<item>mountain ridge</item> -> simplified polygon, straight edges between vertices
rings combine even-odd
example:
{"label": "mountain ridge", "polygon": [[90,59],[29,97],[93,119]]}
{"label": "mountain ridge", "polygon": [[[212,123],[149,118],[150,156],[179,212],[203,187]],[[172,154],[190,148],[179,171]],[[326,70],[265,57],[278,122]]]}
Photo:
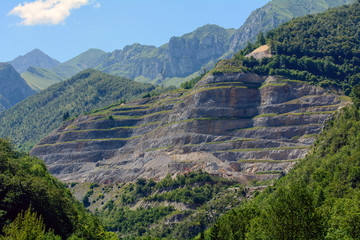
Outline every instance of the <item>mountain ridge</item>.
{"label": "mountain ridge", "polygon": [[50,69],[59,65],[60,63],[59,61],[50,57],[39,49],[35,49],[22,56],[20,56],[9,62],[19,73],[24,73],[30,67],[39,67],[47,69]]}

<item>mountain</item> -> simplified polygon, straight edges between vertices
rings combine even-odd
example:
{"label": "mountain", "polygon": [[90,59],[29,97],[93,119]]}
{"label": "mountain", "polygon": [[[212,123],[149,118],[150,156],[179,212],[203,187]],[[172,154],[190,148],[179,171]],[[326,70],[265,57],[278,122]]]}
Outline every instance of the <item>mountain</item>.
{"label": "mountain", "polygon": [[110,75],[94,70],[85,70],[68,80],[55,84],[48,88],[28,98],[19,104],[8,110],[0,113],[0,121],[1,125],[0,132],[0,136],[4,137],[9,136],[19,148],[28,150],[37,143],[38,140],[45,136],[58,126],[62,121],[64,117],[75,116],[80,113],[107,106],[107,105],[124,100],[130,100],[141,96],[156,88],[153,85],[140,83],[127,79]]}
{"label": "mountain", "polygon": [[126,47],[122,50],[117,50],[111,53],[104,55],[96,65],[99,70],[113,74],[128,77],[134,79],[148,82],[161,83],[165,78],[184,77],[191,75],[195,72],[199,71],[202,67],[210,62],[214,62],[227,51],[230,39],[235,30],[231,28],[227,30],[216,25],[206,25],[197,29],[193,32],[180,37],[174,37],[166,44],[157,49],[155,46],[147,46],[136,44]]}
{"label": "mountain", "polygon": [[24,55],[25,56],[20,56],[9,62],[19,73],[21,73],[25,72],[28,68],[29,67],[39,67],[49,69],[55,67],[60,64],[60,62],[50,57],[38,49],[35,49],[30,52]]}
{"label": "mountain", "polygon": [[83,53],[51,69],[51,71],[52,71],[64,79],[67,79],[82,71],[87,69],[93,66],[95,62],[97,62],[100,57],[106,53],[106,52],[103,51],[99,49],[89,49]]}
{"label": "mountain", "polygon": [[[209,172],[218,173],[220,168],[225,173],[244,182],[254,178],[260,179],[276,175],[291,168],[295,162],[305,156],[314,139],[314,134],[319,133],[325,121],[348,101],[345,96],[336,96],[336,94],[348,94],[351,88],[359,84],[359,68],[355,67],[359,59],[359,39],[353,26],[358,25],[360,13],[359,3],[329,10],[325,13],[297,18],[268,33],[262,41],[269,44],[256,49],[256,45],[250,45],[230,60],[221,61],[191,89],[174,91],[156,98],[146,99],[123,106],[116,106],[87,115],[83,115],[76,120],[67,122],[43,140],[31,152],[44,159],[51,172],[66,181],[90,181],[103,182],[108,180],[117,182],[128,181],[143,177],[155,178],[180,172],[184,169],[204,169]],[[268,50],[267,57],[262,58],[255,53]]]}
{"label": "mountain", "polygon": [[90,49],[85,52],[75,57],[70,60],[63,63],[59,64],[55,67],[49,69],[37,67],[29,67],[26,72],[22,73],[21,75],[34,90],[38,91],[43,90],[52,85],[56,83],[67,79],[75,75],[80,72],[89,68],[94,65],[95,61],[96,63],[100,57],[106,53],[102,50],[96,49]]}
{"label": "mountain", "polygon": [[37,70],[34,72],[41,72],[40,75],[28,72],[22,75],[28,83],[36,90],[41,89],[56,82],[59,77],[64,80],[90,67],[110,74],[127,77],[137,81],[169,86],[173,85],[178,86],[182,83],[195,77],[212,68],[219,59],[230,58],[239,50],[245,47],[248,42],[254,42],[257,35],[261,32],[266,32],[295,17],[302,16],[311,13],[321,12],[331,7],[341,6],[340,5],[354,2],[354,0],[303,0],[299,1],[289,0],[273,0],[263,7],[256,10],[250,15],[244,24],[239,30],[231,29],[225,29],[216,25],[212,25],[208,24],[180,37],[172,37],[169,42],[159,47],[136,44],[124,47],[122,50],[116,50],[110,53],[106,53],[101,50],[95,49],[91,49],[69,61],[50,70],[54,73],[44,74],[44,70]]}
{"label": "mountain", "polygon": [[201,169],[214,174],[225,174],[245,183],[252,179],[265,179],[277,176],[282,171],[286,172],[300,159],[305,156],[314,140],[315,135],[320,132],[325,121],[339,108],[344,105],[343,98],[330,93],[323,89],[304,82],[275,77],[244,73],[218,74],[215,69],[215,73],[210,73],[195,85],[194,89],[187,90],[177,90],[157,97],[145,99],[123,105],[115,105],[110,108],[85,115],[64,123],[55,131],[41,141],[30,153],[43,159],[51,172],[64,181],[77,182],[125,182],[140,178],[160,178],[169,174],[181,173],[188,169]]}
{"label": "mountain", "polygon": [[211,229],[207,231],[205,239],[209,236],[220,236],[224,239],[354,239],[360,239],[360,223],[357,217],[360,213],[359,205],[360,187],[359,181],[360,149],[359,141],[360,135],[360,114],[359,110],[360,96],[358,86],[354,91],[354,105],[345,108],[338,112],[325,126],[310,152],[289,174],[283,177],[250,201],[244,202],[217,221]]}
{"label": "mountain", "polygon": [[283,23],[290,20],[295,17],[303,16],[307,14],[322,12],[330,8],[354,2],[354,0],[303,0],[299,1],[289,0],[273,0],[264,6],[252,12],[243,25],[238,30],[232,29],[225,29],[215,25],[206,25],[197,29],[193,32],[179,37],[172,37],[169,42],[158,48],[151,46],[145,46],[138,44],[126,47],[122,50],[118,50],[103,56],[97,64],[96,69],[120,76],[124,76],[144,82],[150,82],[158,84],[170,85],[172,84],[178,86],[184,81],[196,76],[206,69],[210,70],[219,59],[232,57],[234,53],[245,47],[248,42],[254,42],[257,35],[261,32],[266,32],[279,26]]}
{"label": "mountain", "polygon": [[36,93],[29,86],[16,70],[8,63],[0,63],[0,87],[1,85],[0,92],[0,110],[4,110],[9,108],[17,103],[30,96]]}
{"label": "mountain", "polygon": [[283,23],[295,18],[309,14],[313,14],[323,12],[330,8],[337,7],[342,5],[357,2],[354,0],[285,0],[272,0],[264,6],[252,12],[243,25],[236,32],[231,39],[229,55],[231,55],[236,52],[245,47],[248,42],[254,42],[258,34],[261,32],[265,33],[272,29],[275,29]]}

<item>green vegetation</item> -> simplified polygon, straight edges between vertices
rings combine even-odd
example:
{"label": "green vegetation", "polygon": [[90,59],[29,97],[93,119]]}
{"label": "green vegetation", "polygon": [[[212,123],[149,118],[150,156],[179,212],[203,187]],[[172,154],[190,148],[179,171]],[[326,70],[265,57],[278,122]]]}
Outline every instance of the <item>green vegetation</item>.
{"label": "green vegetation", "polygon": [[51,69],[51,71],[58,75],[59,76],[63,79],[67,79],[72,77],[77,74],[91,67],[95,64],[96,64],[99,59],[107,53],[99,49],[90,49],[85,52],[73,58],[68,61],[61,64]]}
{"label": "green vegetation", "polygon": [[30,86],[33,89],[38,92],[38,91],[43,90],[50,86],[61,81],[66,80],[50,70],[42,68],[29,67],[27,71],[21,74],[21,75]]}
{"label": "green vegetation", "polygon": [[198,82],[207,74],[207,72],[203,72],[202,74],[196,77],[191,79],[191,80],[184,82],[180,84],[180,88],[188,89],[192,89],[196,84]]}
{"label": "green vegetation", "polygon": [[[222,213],[226,212],[229,206],[236,206],[244,196],[244,189],[234,182],[201,171],[195,172],[190,172],[188,170],[186,174],[180,174],[173,178],[169,175],[160,181],[156,182],[152,179],[139,179],[134,183],[106,185],[102,185],[91,188],[85,196],[90,204],[90,208],[95,209],[95,213],[102,221],[108,230],[116,232],[121,239],[133,239],[148,238],[152,236],[168,239],[188,239],[192,238],[202,231],[209,224],[214,222]],[[172,223],[171,219],[178,216],[186,221],[179,223]],[[182,210],[176,206],[184,206]]]}
{"label": "green vegetation", "polygon": [[[67,112],[70,118],[78,115],[83,112],[89,112],[95,109],[107,106],[115,102],[119,106],[125,99],[129,100],[141,97],[144,93],[149,92],[156,88],[152,85],[139,83],[123,78],[110,75],[94,70],[87,70],[80,73],[68,80],[54,85],[39,93],[28,98],[19,104],[8,110],[0,113],[0,121],[1,127],[0,132],[0,136],[7,136],[11,138],[19,149],[30,150],[38,141],[60,125],[65,114],[68,120]],[[115,120],[117,116],[113,116]]]}
{"label": "green vegetation", "polygon": [[[253,57],[244,57],[261,44],[259,40],[262,36],[258,36],[258,41],[255,45],[250,44],[243,50],[236,54],[234,58],[215,71],[226,71],[227,66],[241,66],[245,72],[249,71],[264,75],[280,75],[288,78],[301,80],[314,84],[318,84],[323,87],[334,87],[341,88],[346,94],[350,93],[352,87],[360,83],[360,67],[358,66],[360,62],[360,41],[358,28],[353,27],[359,25],[360,8],[360,4],[356,3],[329,10],[324,13],[297,18],[266,34],[265,41],[270,46],[273,57],[257,60]],[[270,84],[277,87],[277,84]]]}
{"label": "green vegetation", "polygon": [[205,234],[210,239],[269,239],[360,239],[360,223],[359,219],[360,211],[359,205],[360,195],[360,120],[360,90],[357,86],[353,91],[354,105],[343,109],[338,115],[330,120],[318,138],[311,152],[305,159],[301,160],[289,174],[283,177],[252,200],[242,204],[223,217]]}
{"label": "green vegetation", "polygon": [[97,219],[86,212],[83,206],[77,201],[73,197],[68,189],[59,181],[50,175],[45,166],[44,162],[37,158],[31,157],[27,154],[13,150],[13,146],[6,140],[0,138],[0,226],[5,228],[0,229],[0,233],[4,234],[0,239],[61,239],[57,235],[64,239],[114,239],[113,234],[105,232]]}

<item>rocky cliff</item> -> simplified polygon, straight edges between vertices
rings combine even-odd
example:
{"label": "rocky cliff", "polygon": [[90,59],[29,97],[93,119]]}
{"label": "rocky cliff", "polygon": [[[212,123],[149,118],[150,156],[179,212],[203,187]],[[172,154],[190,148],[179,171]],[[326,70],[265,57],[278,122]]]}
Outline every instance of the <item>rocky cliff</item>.
{"label": "rocky cliff", "polygon": [[65,181],[113,182],[130,181],[140,177],[153,178],[162,178],[168,173],[172,174],[202,169],[211,173],[235,178],[244,182],[253,179],[269,179],[287,171],[301,158],[305,156],[313,142],[316,134],[320,132],[325,121],[338,109],[344,105],[344,98],[307,83],[270,76],[265,77],[248,73],[215,73],[206,75],[192,90],[176,90],[157,97],[145,99],[112,107],[89,115],[84,115],[65,123],[61,127],[45,138],[30,153],[43,159],[53,174]]}
{"label": "rocky cliff", "polygon": [[234,29],[225,29],[216,25],[206,25],[197,29],[193,32],[179,37],[172,37],[169,42],[158,48],[154,46],[150,46],[135,44],[126,47],[122,50],[116,50],[101,57],[99,61],[94,65],[97,69],[108,73],[140,80],[147,82],[156,81],[162,82],[165,78],[180,77],[186,77],[200,70],[202,66],[206,65],[210,62],[214,63],[228,50],[231,37],[235,31]]}

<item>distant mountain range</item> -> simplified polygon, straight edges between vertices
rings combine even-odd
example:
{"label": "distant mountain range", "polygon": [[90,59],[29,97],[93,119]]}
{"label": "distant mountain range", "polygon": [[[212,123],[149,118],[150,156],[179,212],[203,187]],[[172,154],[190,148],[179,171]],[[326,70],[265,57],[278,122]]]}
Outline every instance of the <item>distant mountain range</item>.
{"label": "distant mountain range", "polygon": [[80,72],[93,66],[97,62],[100,57],[107,52],[97,49],[90,49],[85,52],[63,63],[57,65],[51,68],[29,67],[26,72],[21,74],[26,81],[34,90],[39,91],[44,89],[50,86],[55,83],[68,79]]}
{"label": "distant mountain range", "polygon": [[19,73],[23,73],[26,72],[29,67],[39,67],[49,69],[55,67],[60,64],[60,62],[50,57],[38,49],[35,49],[30,52],[24,55],[25,56],[20,56],[9,62]]}
{"label": "distant mountain range", "polygon": [[[173,85],[179,86],[181,82],[188,80],[213,67],[219,59],[228,58],[241,49],[249,42],[255,41],[257,36],[260,32],[264,33],[295,17],[321,12],[333,7],[355,2],[355,0],[275,0],[252,12],[243,25],[238,29],[225,29],[216,25],[206,25],[180,37],[172,37],[169,42],[159,47],[135,44],[123,48],[109,53],[96,49],[91,49],[64,63],[49,67],[30,65],[34,67],[21,75],[37,91],[45,88],[56,82],[64,80],[89,67],[111,74],[126,77],[142,82],[149,82],[166,86]],[[43,69],[37,69],[38,66],[52,71],[47,71]]]}

